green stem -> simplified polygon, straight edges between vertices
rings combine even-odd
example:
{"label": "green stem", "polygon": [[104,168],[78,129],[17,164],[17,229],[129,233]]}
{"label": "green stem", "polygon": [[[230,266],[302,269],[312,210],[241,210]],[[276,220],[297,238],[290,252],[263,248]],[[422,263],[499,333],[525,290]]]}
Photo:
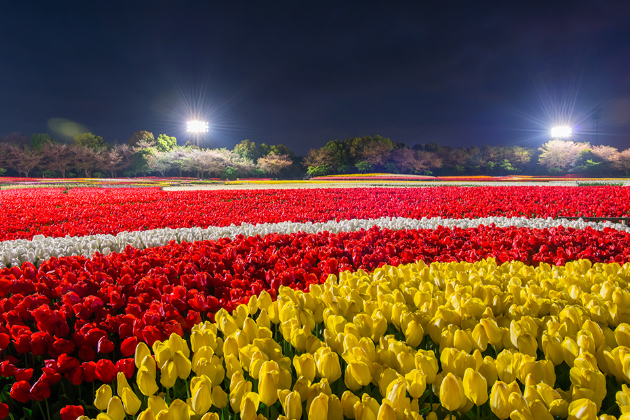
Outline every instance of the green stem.
{"label": "green stem", "polygon": [[47,419],[49,420],[51,419],[50,414],[49,406],[48,402],[48,398],[46,398],[45,401],[46,409]]}
{"label": "green stem", "polygon": [[481,406],[477,405],[476,410],[477,414],[477,418],[481,419],[479,418],[481,418],[480,413],[480,407]]}

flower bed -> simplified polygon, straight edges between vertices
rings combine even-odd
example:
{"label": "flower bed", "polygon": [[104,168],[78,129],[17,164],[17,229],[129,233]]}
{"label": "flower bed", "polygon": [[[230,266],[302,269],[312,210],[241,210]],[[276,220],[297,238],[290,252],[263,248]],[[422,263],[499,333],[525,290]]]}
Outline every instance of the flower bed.
{"label": "flower bed", "polygon": [[423,217],[472,218],[495,216],[542,218],[564,216],[626,216],[630,214],[630,188],[603,186],[599,187],[443,187],[416,189],[387,188],[363,189],[322,189],[164,192],[158,189],[142,188],[126,190],[112,189],[77,188],[65,193],[60,189],[18,190],[0,191],[0,198],[4,211],[0,212],[0,240],[30,239],[37,235],[57,237],[103,234],[164,228],[223,226],[242,223],[315,222],[347,219],[373,219],[381,217],[404,217],[418,219]]}
{"label": "flower bed", "polygon": [[[58,256],[39,255],[39,259],[0,269],[0,417],[74,420],[81,416],[103,420],[313,418],[443,419],[456,411],[469,418],[617,418],[630,411],[627,368],[630,351],[630,233],[626,227],[573,221],[514,217],[527,210],[526,216],[627,215],[627,187],[541,188],[492,188],[433,188],[428,191],[390,189],[168,193],[153,189],[113,192],[40,190],[30,194],[1,195],[11,206],[7,220],[19,222],[54,220],[56,236],[102,229],[117,233],[142,221],[142,232],[124,233],[107,243],[95,236],[8,242],[7,250],[36,244],[30,251],[15,251],[18,256],[58,246]],[[190,223],[195,228],[163,231],[147,230],[169,223]],[[385,215],[408,218],[357,220]],[[421,217],[452,214],[449,220]],[[242,222],[276,224],[226,226]],[[200,220],[219,227],[201,229]],[[44,207],[45,218],[32,214]],[[63,256],[76,250],[87,255]],[[322,221],[322,225],[290,222]]]}

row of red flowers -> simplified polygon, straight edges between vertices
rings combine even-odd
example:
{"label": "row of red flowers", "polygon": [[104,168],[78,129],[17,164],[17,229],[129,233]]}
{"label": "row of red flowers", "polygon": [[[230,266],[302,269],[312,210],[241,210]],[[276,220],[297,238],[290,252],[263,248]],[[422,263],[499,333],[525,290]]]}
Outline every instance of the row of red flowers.
{"label": "row of red flowers", "polygon": [[338,219],[361,219],[385,217],[410,217],[472,218],[494,216],[521,217],[594,216],[625,216],[630,214],[630,187],[603,186],[599,187],[461,187],[328,189],[187,191],[167,192],[156,188],[120,189],[76,188],[66,193],[61,189],[13,190],[0,191],[0,240],[27,238],[41,234],[55,237],[97,234],[115,234],[119,232],[163,228],[222,226],[241,223],[318,222]]}
{"label": "row of red flowers", "polygon": [[567,261],[582,258],[597,262],[630,262],[630,234],[612,229],[601,231],[558,228],[549,229],[507,228],[481,226],[476,228],[396,231],[374,229],[356,232],[308,234],[273,235],[177,244],[140,250],[129,247],[121,254],[53,258],[37,268],[29,263],[0,271],[0,349],[5,356],[0,365],[0,372],[14,400],[27,405],[48,398],[56,383],[110,382],[119,370],[131,377],[134,367],[131,357],[138,341],[152,342],[166,339],[172,332],[182,335],[204,318],[211,318],[220,307],[230,309],[265,289],[274,296],[280,285],[303,289],[343,270],[373,269],[384,264],[396,265],[421,259],[425,261],[475,261],[492,256],[499,261],[518,260],[535,265],[542,262],[561,265]]}

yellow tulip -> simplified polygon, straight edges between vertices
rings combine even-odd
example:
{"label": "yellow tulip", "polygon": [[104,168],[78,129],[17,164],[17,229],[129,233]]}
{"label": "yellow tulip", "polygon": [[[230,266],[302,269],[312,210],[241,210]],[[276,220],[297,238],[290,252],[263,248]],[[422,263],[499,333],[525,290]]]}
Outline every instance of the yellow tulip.
{"label": "yellow tulip", "polygon": [[145,356],[143,360],[142,359],[140,368],[145,367],[154,378],[157,376],[157,363],[153,357],[149,355],[150,356]]}
{"label": "yellow tulip", "polygon": [[344,420],[343,414],[343,410],[340,399],[335,395],[329,395],[328,414],[328,420]]}
{"label": "yellow tulip", "polygon": [[614,336],[617,343],[620,346],[630,347],[630,325],[626,323],[622,323],[617,326],[614,332]]}
{"label": "yellow tulip", "polygon": [[380,407],[377,417],[377,420],[396,420],[396,414],[394,410],[389,404],[383,403]]}
{"label": "yellow tulip", "polygon": [[317,366],[314,359],[312,354],[308,353],[298,356],[294,356],[293,361],[293,365],[296,371],[298,377],[303,375],[311,381],[314,381],[317,371]]}
{"label": "yellow tulip", "polygon": [[228,395],[221,386],[214,386],[212,389],[212,395],[211,397],[213,405],[220,409],[222,409],[227,406],[228,402]]}
{"label": "yellow tulip", "polygon": [[458,330],[454,332],[453,346],[456,348],[467,353],[471,353],[473,349],[473,342],[467,332],[462,330]]}
{"label": "yellow tulip", "polygon": [[142,342],[139,342],[136,347],[134,355],[134,359],[136,367],[137,368],[141,367],[141,363],[146,356],[151,356],[151,352],[149,348],[146,343]]}
{"label": "yellow tulip", "polygon": [[364,386],[368,385],[371,382],[372,378],[370,371],[366,363],[362,362],[357,362],[353,361],[348,364],[344,377],[344,382],[347,388],[353,391],[357,390]]}
{"label": "yellow tulip", "polygon": [[215,412],[211,412],[213,413],[207,413],[203,416],[202,416],[200,420],[220,420],[219,415]]}
{"label": "yellow tulip", "polygon": [[573,367],[574,359],[579,355],[580,349],[575,340],[570,337],[566,337],[562,343],[562,348],[564,361],[571,367]]}
{"label": "yellow tulip", "polygon": [[536,420],[553,420],[554,418],[545,405],[541,400],[536,400],[529,403],[530,410],[532,417]]}
{"label": "yellow tulip", "polygon": [[419,350],[415,356],[415,367],[420,370],[425,374],[426,378],[426,383],[431,384],[435,381],[439,368],[437,359],[433,351],[427,351]]}
{"label": "yellow tulip", "polygon": [[190,420],[190,412],[188,404],[180,399],[176,399],[169,405],[169,411],[173,416],[177,420]]}
{"label": "yellow tulip", "polygon": [[241,403],[245,394],[251,392],[252,387],[252,383],[243,379],[242,376],[237,380],[238,373],[232,377],[230,384],[230,388],[229,399],[232,410],[236,413],[240,412]]}
{"label": "yellow tulip", "polygon": [[544,354],[546,359],[552,361],[556,365],[561,364],[564,360],[564,356],[562,346],[562,338],[558,333],[550,334],[545,331],[542,336],[542,346]]}
{"label": "yellow tulip", "polygon": [[310,405],[308,412],[308,419],[313,420],[327,420],[328,414],[329,396],[321,392],[319,395],[315,397]]}
{"label": "yellow tulip", "polygon": [[311,381],[307,378],[303,376],[300,376],[297,380],[292,389],[293,391],[297,391],[301,397],[302,398],[302,402],[306,401],[308,397],[308,391],[311,385]]}
{"label": "yellow tulip", "polygon": [[480,323],[483,327],[485,329],[486,335],[490,344],[495,345],[499,344],[503,338],[503,334],[495,320],[490,318],[481,318]]}
{"label": "yellow tulip", "polygon": [[155,415],[153,411],[149,408],[148,408],[142,412],[138,415],[137,420],[155,420]]}
{"label": "yellow tulip", "polygon": [[125,387],[129,387],[129,385],[124,373],[118,371],[116,379],[117,387],[117,395],[121,397],[122,391]]}
{"label": "yellow tulip", "polygon": [[141,366],[137,373],[136,382],[140,391],[146,396],[154,395],[158,390],[155,376],[144,366]]}
{"label": "yellow tulip", "polygon": [[141,401],[136,395],[131,388],[127,386],[127,387],[123,388],[120,397],[122,401],[125,412],[130,415],[135,415],[139,410],[141,406]]}
{"label": "yellow tulip", "polygon": [[148,397],[148,407],[156,414],[164,410],[165,410],[169,409],[164,399],[160,396],[157,396],[153,395]]}
{"label": "yellow tulip", "polygon": [[107,407],[107,415],[109,416],[114,420],[123,420],[126,415],[122,401],[118,396],[113,396],[110,400]]}
{"label": "yellow tulip", "polygon": [[[99,413],[96,418],[96,420],[113,420],[110,416],[105,413]],[[83,416],[86,417],[88,416]],[[88,419],[89,420],[89,416]]]}
{"label": "yellow tulip", "polygon": [[202,415],[208,412],[211,407],[213,402],[212,397],[212,383],[208,377],[204,375],[193,378],[191,381],[190,386],[192,398],[192,408],[196,415]]}
{"label": "yellow tulip", "polygon": [[519,378],[523,383],[526,377],[531,374],[534,381],[536,383],[544,382],[550,385],[554,385],[556,381],[556,377],[553,363],[549,360],[538,360],[534,361],[528,360],[522,360],[519,372]]}
{"label": "yellow tulip", "polygon": [[273,371],[271,372],[266,372],[261,374],[259,383],[258,387],[258,391],[260,396],[260,401],[262,402],[267,406],[271,406],[276,402],[278,398],[277,393],[278,389],[279,373],[278,371]]}
{"label": "yellow tulip", "polygon": [[287,390],[283,393],[279,392],[278,397],[279,398],[285,414],[288,419],[293,420],[297,420],[301,418],[302,414],[302,401],[301,397],[299,393],[295,391],[291,392]]}
{"label": "yellow tulip", "polygon": [[343,411],[343,415],[348,418],[354,419],[354,408],[355,404],[360,402],[360,399],[354,394],[350,391],[345,391],[342,395],[341,399],[341,403]]}
{"label": "yellow tulip", "polygon": [[493,413],[502,420],[504,420],[508,418],[511,412],[509,402],[509,396],[507,384],[501,381],[496,381],[491,390],[490,397],[490,407]]}
{"label": "yellow tulip", "polygon": [[466,397],[463,385],[460,379],[455,376],[451,373],[448,373],[442,382],[439,393],[441,404],[449,411],[456,411],[462,406],[466,404]]}
{"label": "yellow tulip", "polygon": [[[177,368],[177,375],[182,379],[186,380],[190,374],[191,370],[191,362],[180,349],[174,354],[173,360]],[[172,336],[175,335],[176,337],[180,337],[178,335],[173,333]]]}
{"label": "yellow tulip", "polygon": [[230,355],[234,355],[238,357],[239,355],[239,347],[237,341],[233,335],[231,335],[226,338],[223,344],[223,352],[225,356]]}
{"label": "yellow tulip", "polygon": [[105,384],[100,386],[97,390],[95,394],[94,405],[98,410],[105,411],[113,395],[112,389],[109,385]]}
{"label": "yellow tulip", "polygon": [[321,376],[327,379],[330,384],[334,382],[341,377],[341,369],[338,356],[336,353],[330,351],[323,354],[318,363],[318,370]]}
{"label": "yellow tulip", "polygon": [[168,359],[164,364],[160,371],[160,382],[164,387],[168,389],[173,387],[178,377],[177,372],[177,368],[175,363],[172,359]]}
{"label": "yellow tulip", "polygon": [[630,388],[626,384],[622,384],[622,389],[616,393],[616,402],[619,407],[622,414],[630,413]]}
{"label": "yellow tulip", "polygon": [[172,349],[168,346],[168,342],[164,342],[156,341],[153,346],[153,351],[155,355],[155,359],[157,363],[157,366],[161,369],[167,361],[172,360],[173,354]]}
{"label": "yellow tulip", "polygon": [[481,351],[485,351],[489,342],[489,339],[485,329],[481,323],[478,323],[474,328],[471,334],[475,347]]}
{"label": "yellow tulip", "polygon": [[357,402],[354,407],[354,413],[355,419],[360,420],[376,420],[380,407],[378,403],[375,399],[370,397],[366,394],[364,394],[360,402]]}
{"label": "yellow tulip", "polygon": [[414,369],[404,376],[406,381],[408,391],[411,397],[416,399],[420,398],[426,389],[426,376],[420,369]]}
{"label": "yellow tulip", "polygon": [[466,397],[478,406],[483,405],[488,399],[488,394],[487,390],[488,388],[486,379],[484,376],[470,368],[468,368],[464,374],[463,383],[464,390]]}
{"label": "yellow tulip", "polygon": [[585,420],[596,419],[598,410],[596,405],[593,401],[583,398],[584,399],[579,399],[572,402],[571,403],[568,408],[568,420]]}
{"label": "yellow tulip", "polygon": [[423,339],[424,333],[422,326],[414,320],[413,320],[408,323],[406,328],[404,332],[406,344],[410,346],[415,348],[419,346]]}

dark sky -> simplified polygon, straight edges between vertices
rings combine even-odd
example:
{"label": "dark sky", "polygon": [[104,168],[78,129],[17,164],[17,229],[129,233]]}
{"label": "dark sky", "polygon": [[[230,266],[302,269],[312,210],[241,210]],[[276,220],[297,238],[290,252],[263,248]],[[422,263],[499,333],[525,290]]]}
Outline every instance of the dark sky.
{"label": "dark sky", "polygon": [[[626,1],[384,1],[168,1],[19,1],[5,1],[0,8],[0,134],[88,130],[111,142],[125,142],[134,131],[143,130],[173,135],[185,143],[185,121],[195,113],[211,122],[211,132],[201,142],[206,146],[231,148],[242,139],[271,144],[285,143],[300,155],[331,140],[378,134],[410,145],[433,141],[452,146],[494,144],[536,146],[547,139],[549,126],[561,121],[575,126],[576,139],[630,148],[630,2]],[[593,119],[593,109],[601,109],[601,119]]]}

